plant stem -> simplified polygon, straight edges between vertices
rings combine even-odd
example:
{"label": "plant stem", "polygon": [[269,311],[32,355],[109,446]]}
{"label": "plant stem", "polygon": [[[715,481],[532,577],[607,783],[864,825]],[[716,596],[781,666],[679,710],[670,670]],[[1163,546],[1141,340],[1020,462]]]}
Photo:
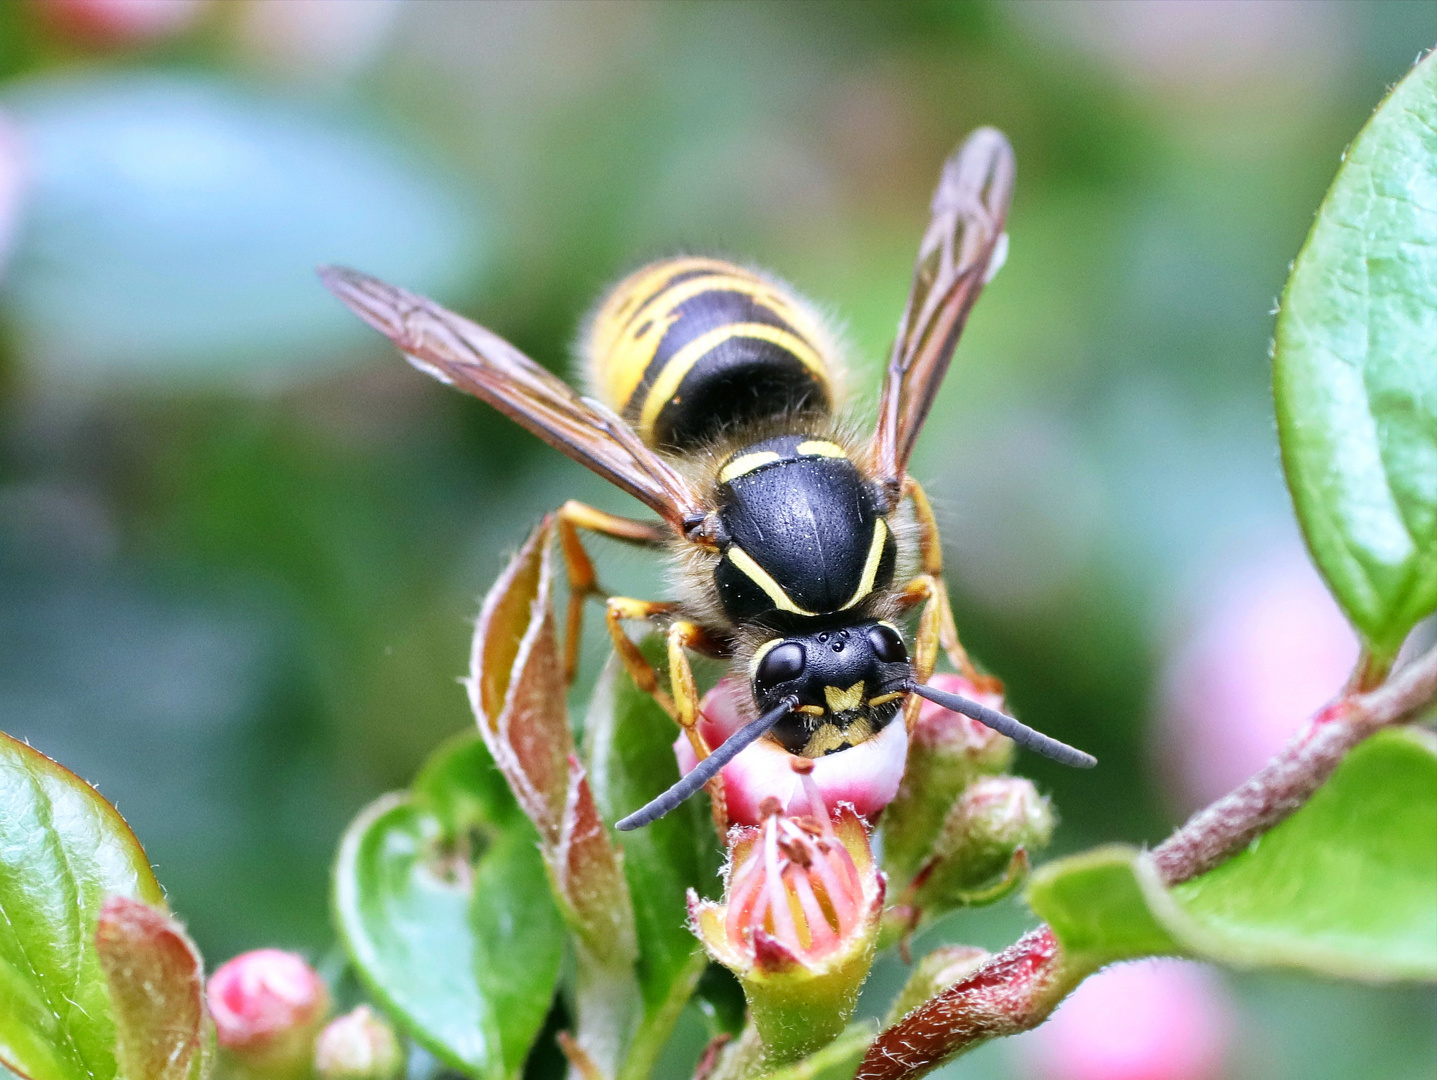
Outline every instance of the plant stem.
{"label": "plant stem", "polygon": [[[1281,752],[1245,784],[1194,815],[1151,853],[1166,885],[1187,881],[1222,862],[1304,805],[1354,746],[1380,729],[1420,717],[1437,699],[1437,651],[1436,647],[1395,672],[1384,684],[1366,692],[1352,689],[1317,713]],[[1037,1027],[1088,972],[1070,969],[1050,928],[1043,924],[961,981],[922,1005],[878,1036],[857,1073],[856,1080],[901,1080],[919,1076],[986,1040]]]}
{"label": "plant stem", "polygon": [[1244,847],[1304,805],[1354,746],[1380,729],[1416,715],[1437,697],[1437,648],[1399,670],[1388,682],[1366,693],[1351,693],[1326,706],[1261,770],[1241,786],[1197,813],[1151,853],[1165,884],[1174,885],[1202,874]]}

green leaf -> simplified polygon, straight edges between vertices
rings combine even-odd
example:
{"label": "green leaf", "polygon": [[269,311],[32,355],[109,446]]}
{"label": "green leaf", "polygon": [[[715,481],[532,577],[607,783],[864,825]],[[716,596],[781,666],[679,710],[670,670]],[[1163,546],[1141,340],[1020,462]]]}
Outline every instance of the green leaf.
{"label": "green leaf", "polygon": [[413,793],[392,794],[376,801],[356,818],[342,840],[334,875],[334,910],[340,934],[365,984],[414,1038],[454,1068],[484,1080],[504,1080],[518,1075],[552,1001],[563,953],[564,934],[538,849],[538,835],[507,794],[502,777],[476,734],[446,743],[422,772]]}
{"label": "green leaf", "polygon": [[1437,55],[1428,55],[1389,95],[1350,147],[1289,278],[1276,328],[1273,374],[1276,412],[1284,466],[1296,511],[1314,558],[1335,595],[1377,658],[1390,659],[1413,624],[1437,608]]}
{"label": "green leaf", "polygon": [[1240,967],[1287,967],[1362,980],[1437,979],[1437,739],[1422,729],[1394,729],[1377,734],[1356,747],[1305,806],[1233,858],[1196,879],[1170,889],[1163,887],[1148,856],[1132,848],[1110,847],[1051,863],[1034,873],[1027,895],[1032,909],[1051,924],[1077,974],[1123,958],[1180,953]]}
{"label": "green leaf", "polygon": [[[686,893],[690,887],[703,895],[714,890],[721,853],[710,817],[707,798],[700,795],[643,829],[617,834],[634,909],[639,945],[637,968],[645,1009],[645,1028],[630,1054],[642,1056],[649,1044],[656,1054],[707,964],[698,941],[688,927]],[[600,812],[608,825],[655,797],[680,778],[672,745],[678,728],[651,696],[638,689],[615,654],[611,655],[593,691],[585,725],[589,777]]]}
{"label": "green leaf", "polygon": [[1239,966],[1294,966],[1332,975],[1369,979],[1408,978],[1437,979],[1437,738],[1418,728],[1381,732],[1356,747],[1306,806],[1237,856],[1200,877],[1170,890],[1176,908],[1161,912],[1165,924],[1195,952]]}
{"label": "green leaf", "polygon": [[[1117,960],[1143,956],[1173,954],[1183,951],[1151,911],[1148,898],[1152,887],[1161,888],[1150,865],[1137,849],[1113,844],[1044,865],[1033,874],[1025,896],[1031,908],[1050,924],[1072,969],[1084,974]],[[1139,875],[1152,878],[1146,887]]]}
{"label": "green leaf", "polygon": [[88,783],[28,746],[0,732],[0,1062],[33,1080],[111,1080],[116,1074],[116,1031],[94,938],[105,896],[124,896],[164,908],[164,897],[139,843],[119,814]]}
{"label": "green leaf", "polygon": [[107,898],[97,926],[96,943],[116,1026],[120,1075],[127,1080],[200,1080],[209,1074],[214,1049],[214,1029],[205,1005],[204,965],[199,952],[180,924],[165,911],[125,897]]}

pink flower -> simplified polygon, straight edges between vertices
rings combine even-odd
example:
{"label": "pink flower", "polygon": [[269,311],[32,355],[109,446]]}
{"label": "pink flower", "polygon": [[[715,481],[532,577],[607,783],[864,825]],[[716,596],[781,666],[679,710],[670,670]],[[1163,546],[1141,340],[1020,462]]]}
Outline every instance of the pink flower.
{"label": "pink flower", "polygon": [[[893,799],[902,778],[908,747],[907,732],[900,713],[874,738],[851,748],[817,759],[798,759],[769,738],[759,740],[736,756],[722,771],[729,820],[737,824],[758,826],[766,819],[761,809],[766,799],[775,799],[782,808],[808,806],[799,779],[792,766],[795,760],[813,760],[812,779],[823,805],[830,810],[847,802],[860,817],[871,818]],[[749,694],[741,679],[725,677],[702,701],[699,727],[710,748],[716,747],[747,721],[741,710]],[[682,735],[674,744],[682,774],[694,769],[697,757]]]}
{"label": "pink flower", "polygon": [[268,947],[244,953],[223,964],[209,979],[207,997],[219,1044],[251,1064],[278,1069],[297,1062],[308,1063],[314,1035],[330,1009],[329,993],[323,980],[299,955]]}
{"label": "pink flower", "polygon": [[730,857],[723,903],[703,901],[689,892],[691,923],[712,957],[734,972],[742,982],[759,1035],[776,1062],[806,1053],[836,1036],[852,1014],[860,988],[872,964],[885,894],[885,879],[874,863],[865,823],[845,804],[831,816],[824,807],[809,759],[795,758],[801,816],[782,811],[774,798],[766,803],[763,823],[757,827],[734,827],[729,835]]}
{"label": "pink flower", "polygon": [[1358,657],[1357,639],[1299,546],[1295,545],[1240,571],[1219,584],[1198,619],[1197,626],[1170,662],[1163,688],[1161,741],[1163,762],[1177,780],[1186,810],[1208,803],[1240,784],[1263,765],[1307,719],[1339,691]]}
{"label": "pink flower", "polygon": [[1040,1028],[1016,1041],[1025,1067],[1023,1075],[1038,1080],[1215,1080],[1222,1075],[1233,1032],[1233,1008],[1224,986],[1209,968],[1187,961],[1163,959],[1121,964],[1104,970],[1085,981]]}

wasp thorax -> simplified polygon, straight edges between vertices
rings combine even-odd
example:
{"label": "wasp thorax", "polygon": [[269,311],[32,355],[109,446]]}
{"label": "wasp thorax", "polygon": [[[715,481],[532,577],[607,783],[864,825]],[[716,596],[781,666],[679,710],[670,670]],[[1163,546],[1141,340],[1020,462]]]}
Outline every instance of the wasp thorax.
{"label": "wasp thorax", "polygon": [[774,727],[771,735],[792,753],[808,757],[820,757],[862,743],[882,730],[896,715],[913,672],[901,634],[887,622],[869,621],[771,640],[758,650],[750,668],[753,697],[761,712],[792,696],[798,699],[797,709]]}

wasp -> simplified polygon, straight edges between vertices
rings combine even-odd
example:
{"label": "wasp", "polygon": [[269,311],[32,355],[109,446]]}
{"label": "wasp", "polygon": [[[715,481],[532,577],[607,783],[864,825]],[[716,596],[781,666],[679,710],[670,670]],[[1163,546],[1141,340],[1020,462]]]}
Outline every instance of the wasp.
{"label": "wasp", "polygon": [[[662,602],[604,596],[609,635],[629,674],[676,720],[692,744],[700,764],[666,793],[617,824],[631,830],[658,818],[710,781],[744,747],[764,736],[809,759],[840,752],[873,738],[901,714],[911,730],[921,697],[959,711],[1066,765],[1091,766],[1095,759],[976,702],[926,686],[941,648],[960,673],[982,680],[960,643],[943,579],[940,543],[933,510],[907,465],[974,302],[1006,255],[1006,221],[1016,172],[1013,151],[1000,131],[976,130],[944,164],[879,399],[876,425],[866,441],[843,419],[842,370],[835,338],[807,301],[766,273],[705,256],[669,258],[643,267],[610,290],[590,317],[581,347],[589,393],[580,393],[492,332],[424,298],[349,269],[322,267],[323,282],[360,317],[393,341],[417,369],[474,395],[646,504],[660,522],[623,518],[571,500],[555,516],[570,583],[564,657],[572,681],[587,597],[602,596],[580,530],[668,551],[676,597]],[[689,653],[725,658],[750,687],[753,719],[716,748],[707,746],[697,724],[700,706]],[[624,627],[640,620],[666,629],[669,690]],[[911,656],[902,626],[918,611]]]}

